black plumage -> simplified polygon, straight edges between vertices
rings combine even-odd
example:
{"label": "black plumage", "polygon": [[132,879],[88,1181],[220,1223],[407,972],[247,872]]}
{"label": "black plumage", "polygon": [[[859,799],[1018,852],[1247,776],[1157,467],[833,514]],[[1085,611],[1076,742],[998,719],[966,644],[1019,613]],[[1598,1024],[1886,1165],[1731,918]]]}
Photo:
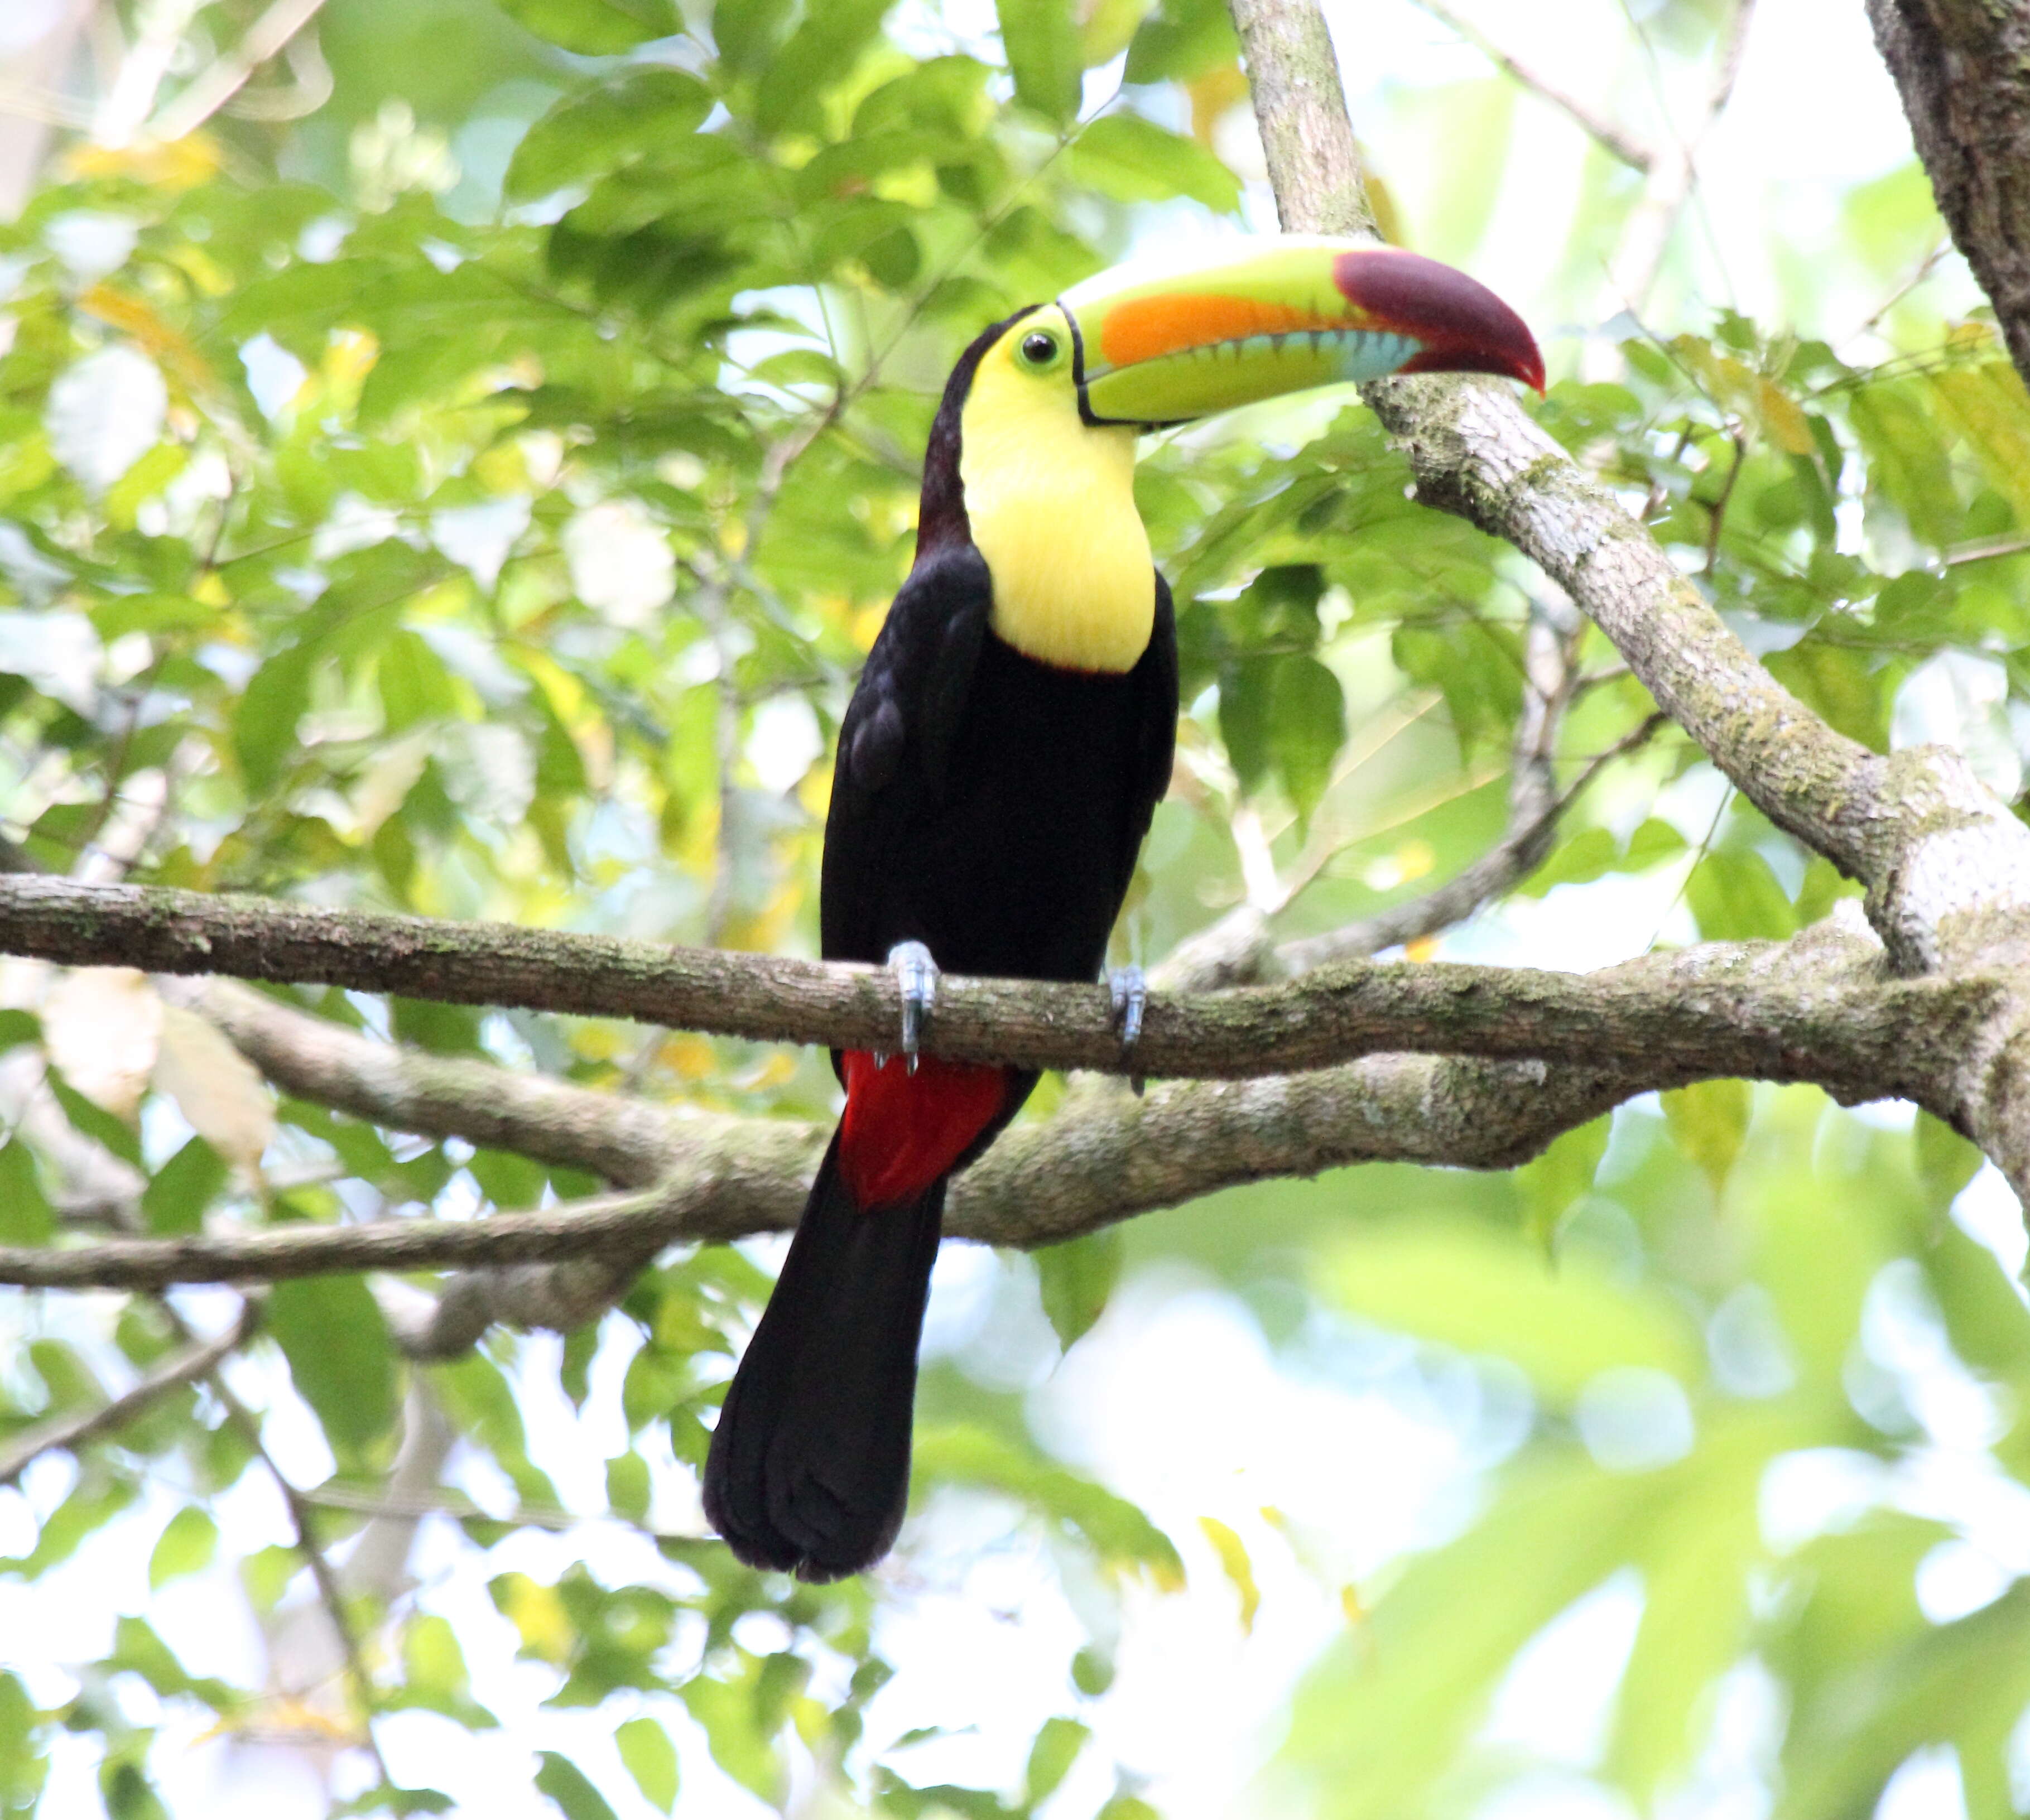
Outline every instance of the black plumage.
{"label": "black plumage", "polygon": [[[828,958],[881,963],[898,942],[921,942],[945,971],[1074,982],[1095,979],[1151,817],[1169,782],[1177,705],[1177,659],[1170,593],[1157,576],[1153,633],[1140,661],[1124,674],[1071,671],[1042,663],[1005,644],[992,629],[993,579],[967,528],[960,473],[960,415],[977,360],[1008,325],[997,324],[969,348],[949,382],[927,459],[917,561],[878,635],[841,728],[825,845],[821,902],[822,952]],[[704,1488],[707,1514],[742,1559],[820,1580],[861,1570],[890,1546],[905,1510],[917,1343],[946,1194],[943,1178],[905,1205],[864,1210],[843,1181],[835,1134],[771,1299],[728,1394],[712,1443]],[[989,1144],[1034,1088],[1035,1074],[1006,1069],[998,1110],[957,1158],[961,1168]]]}

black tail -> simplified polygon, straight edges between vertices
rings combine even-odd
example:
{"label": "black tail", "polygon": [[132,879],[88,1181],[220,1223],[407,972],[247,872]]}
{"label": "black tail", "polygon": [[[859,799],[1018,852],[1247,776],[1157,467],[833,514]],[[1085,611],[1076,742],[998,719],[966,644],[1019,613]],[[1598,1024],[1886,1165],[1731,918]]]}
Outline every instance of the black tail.
{"label": "black tail", "polygon": [[706,1517],[742,1561],[822,1582],[858,1573],[880,1558],[894,1541],[906,1505],[917,1349],[931,1272],[939,1246],[946,1183],[940,1179],[916,1202],[868,1214],[856,1205],[838,1169],[838,1135],[835,1132],[768,1306],[729,1387],[708,1453],[703,1492]]}

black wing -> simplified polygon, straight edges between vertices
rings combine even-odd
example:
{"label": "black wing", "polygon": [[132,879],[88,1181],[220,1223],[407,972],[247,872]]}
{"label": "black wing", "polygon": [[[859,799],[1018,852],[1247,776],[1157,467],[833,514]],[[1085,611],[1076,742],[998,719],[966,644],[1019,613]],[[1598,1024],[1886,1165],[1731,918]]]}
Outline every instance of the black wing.
{"label": "black wing", "polygon": [[1138,687],[1140,714],[1136,757],[1137,767],[1131,813],[1123,830],[1124,842],[1119,858],[1117,907],[1132,882],[1140,852],[1157,806],[1167,794],[1173,772],[1180,688],[1173,605],[1169,586],[1158,571],[1156,576],[1154,618],[1150,644],[1132,674]]}
{"label": "black wing", "polygon": [[[943,550],[913,569],[889,610],[841,725],[825,841],[820,907],[822,952],[826,958],[879,961],[896,935],[878,927],[883,868],[896,861],[877,825],[897,810],[890,788],[908,772],[906,797],[941,790],[989,621],[993,593],[987,565],[976,548],[966,542]],[[889,815],[880,815],[886,794]]]}

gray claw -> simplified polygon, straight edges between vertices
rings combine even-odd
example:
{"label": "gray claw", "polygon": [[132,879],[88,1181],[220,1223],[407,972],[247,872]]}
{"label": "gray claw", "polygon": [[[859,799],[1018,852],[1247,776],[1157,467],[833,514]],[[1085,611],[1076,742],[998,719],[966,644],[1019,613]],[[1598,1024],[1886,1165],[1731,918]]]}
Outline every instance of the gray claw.
{"label": "gray claw", "polygon": [[896,979],[902,1002],[900,1046],[910,1075],[917,1072],[920,1038],[934,1012],[939,970],[928,949],[921,942],[909,941],[897,944],[889,953],[887,964]]}
{"label": "gray claw", "polygon": [[[1111,1001],[1113,1023],[1119,1032],[1124,1055],[1131,1055],[1140,1038],[1147,1004],[1147,988],[1145,971],[1138,964],[1108,971],[1107,981]],[[1143,1092],[1144,1079],[1140,1074],[1130,1074],[1129,1085],[1138,1098]]]}

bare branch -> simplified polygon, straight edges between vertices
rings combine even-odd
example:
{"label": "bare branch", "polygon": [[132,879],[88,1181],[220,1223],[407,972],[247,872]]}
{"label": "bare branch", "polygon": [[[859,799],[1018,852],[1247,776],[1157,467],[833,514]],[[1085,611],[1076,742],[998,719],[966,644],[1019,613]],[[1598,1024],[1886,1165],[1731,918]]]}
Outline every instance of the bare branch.
{"label": "bare branch", "polygon": [[[655,946],[600,937],[320,909],[281,902],[14,877],[0,879],[0,946],[69,962],[110,960],[174,971],[214,968],[472,1003],[626,1016],[749,1038],[873,1048],[891,1043],[898,1016],[893,979],[878,968]],[[1894,1050],[1909,1039],[1900,1027],[1875,1031],[1887,1048],[1870,1051],[1870,1012],[1859,998],[1889,994],[1895,1026],[1928,994],[1980,993],[1978,980],[1831,994],[1797,982],[1744,979],[1735,994],[1685,998],[1671,975],[1682,956],[1661,956],[1589,976],[1515,968],[1349,962],[1292,984],[1152,1001],[1131,1068],[1148,1076],[1236,1079],[1320,1067],[1387,1050],[1610,1062],[1664,1045],[1727,1072],[1795,1079],[1900,1078]],[[1127,1072],[1103,988],[947,976],[927,1048],[941,1055],[1036,1067]]]}
{"label": "bare branch", "polygon": [[457,1136],[481,1146],[513,1150],[540,1161],[586,1170],[623,1187],[646,1186],[693,1155],[728,1122],[697,1113],[681,1120],[630,1096],[604,1093],[477,1061],[433,1056],[406,1046],[390,1045],[289,1007],[243,985],[210,979],[162,984],[165,994],[208,1018],[277,1086],[303,1098],[392,1128],[436,1136]]}
{"label": "bare branch", "polygon": [[[353,1741],[368,1751],[383,1786],[393,1781],[371,1725],[375,1703],[373,1684],[338,1580],[316,1537],[310,1506],[269,1451],[258,1420],[214,1368],[207,1381],[225,1408],[227,1418],[266,1470],[289,1512],[297,1549],[310,1570],[325,1619],[337,1644],[358,1709],[359,1733]],[[171,1320],[180,1328],[181,1318],[164,1304]]]}
{"label": "bare branch", "polygon": [[281,53],[313,19],[325,0],[276,0],[249,28],[236,47],[209,65],[164,107],[148,129],[151,137],[170,142],[197,129],[238,94],[256,69]]}
{"label": "bare branch", "polygon": [[[1377,1055],[1353,1064],[1275,1078],[1158,1086],[1143,1099],[1096,1088],[1081,1092],[1050,1120],[1017,1126],[954,1186],[946,1228],[955,1235],[1022,1247],[1047,1244],[1230,1185],[1370,1160],[1412,1161],[1481,1168],[1510,1167],[1561,1131],[1636,1094],[1723,1074],[1813,1079],[1846,1100],[1900,1094],[1950,1112],[1943,1088],[1998,994],[1988,979],[1891,978],[1876,943],[1827,924],[1786,944],[1720,945],[1650,956],[1593,976],[1534,975],[1548,997],[1535,1012],[1593,997],[1620,1007],[1612,1017],[1582,1017],[1588,1036],[1569,1046],[1574,1063]],[[582,1271],[582,1317],[589,1318],[642,1259],[675,1239],[724,1239],[794,1224],[822,1134],[791,1121],[723,1120],[708,1141],[684,1149],[686,1120],[669,1116],[683,1161],[656,1187],[560,1208],[472,1220],[400,1220],[106,1242],[87,1246],[0,1248],[0,1282],[44,1287],[156,1288],[174,1282],[265,1280],[328,1272],[562,1264]],[[474,1328],[446,1312],[437,1344],[468,1343]],[[1465,969],[1364,968],[1414,981]],[[1504,1035],[1488,1039],[1493,1053],[1526,1056]],[[1502,1015],[1530,1017],[1530,1002],[1519,1000]]]}
{"label": "bare branch", "polygon": [[1642,139],[1577,96],[1504,46],[1444,0],[1416,0],[1415,3],[1479,50],[1520,85],[1567,116],[1612,156],[1637,171],[1647,172],[1656,160],[1656,150]]}
{"label": "bare branch", "polygon": [[1685,134],[1668,133],[1647,169],[1644,191],[1624,227],[1608,275],[1609,291],[1624,307],[1639,314],[1653,290],[1677,226],[1696,184],[1697,154],[1730,102],[1743,54],[1756,0],[1735,0],[1716,58],[1704,111],[1697,123]]}
{"label": "bare branch", "polygon": [[462,1523],[481,1523],[506,1528],[534,1528],[564,1533],[592,1522],[611,1521],[660,1541],[708,1541],[711,1531],[678,1529],[645,1524],[609,1511],[585,1516],[554,1506],[520,1502],[504,1514],[491,1512],[470,1499],[448,1492],[426,1496],[404,1496],[395,1492],[381,1493],[329,1484],[299,1494],[308,1505],[413,1524],[430,1516],[442,1515]]}

